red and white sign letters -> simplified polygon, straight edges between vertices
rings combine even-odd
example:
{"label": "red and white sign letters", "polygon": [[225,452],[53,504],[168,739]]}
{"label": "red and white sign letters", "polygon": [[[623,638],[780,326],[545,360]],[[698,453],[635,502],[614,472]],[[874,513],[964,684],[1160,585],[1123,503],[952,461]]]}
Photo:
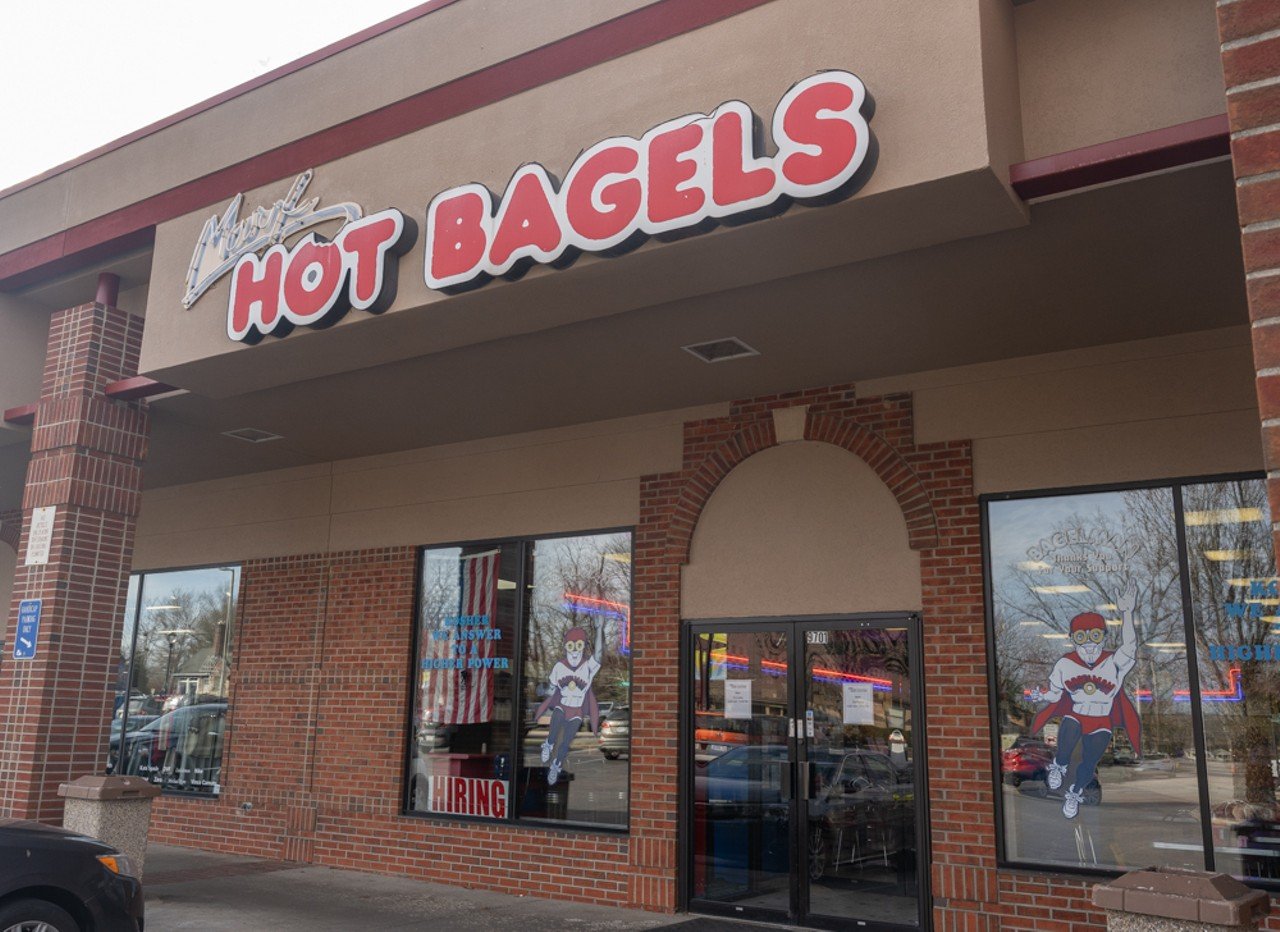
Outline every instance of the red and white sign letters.
{"label": "red and white sign letters", "polygon": [[463,777],[456,776],[429,776],[428,812],[504,819],[507,815],[507,790],[505,782],[497,779]]}
{"label": "red and white sign letters", "polygon": [[[450,292],[476,287],[498,276],[517,278],[533,264],[566,265],[583,252],[618,256],[650,237],[675,237],[704,231],[719,223],[741,223],[780,213],[792,203],[821,204],[851,196],[875,167],[876,145],[868,124],[874,106],[861,81],[851,73],[837,70],[818,73],[794,85],[776,105],[771,128],[775,154],[762,155],[757,119],[745,102],[729,101],[708,114],[691,114],[663,123],[637,138],[618,136],[598,142],[578,155],[559,185],[541,164],[531,163],[518,168],[499,199],[482,184],[465,184],[436,194],[426,209],[424,272],[428,287]],[[396,293],[397,261],[416,239],[416,225],[396,208],[364,216],[359,206],[345,203],[317,210],[317,199],[300,201],[312,172],[301,174],[286,198],[239,221],[240,196],[207,222],[188,274],[187,307],[230,268],[232,278],[226,331],[231,339],[254,344],[267,335],[286,336],[295,326],[328,327],[351,308],[379,313],[391,304]],[[343,222],[330,242],[311,231],[290,247],[283,242],[287,234],[336,219]]]}
{"label": "red and white sign letters", "polygon": [[260,256],[250,252],[239,259],[232,273],[227,330],[229,338],[254,344],[267,334],[284,336],[297,325],[319,328],[335,323],[350,307],[378,314],[393,303],[397,282],[397,258],[409,249],[416,235],[416,226],[398,210],[389,209],[346,223],[331,243],[310,232],[292,247],[274,244]]}
{"label": "red and white sign letters", "polygon": [[516,170],[496,208],[488,188],[469,183],[440,193],[428,205],[425,244],[425,279],[431,288],[449,291],[475,287],[497,276],[518,277],[533,263],[564,263],[581,252],[615,255],[637,245],[646,237],[696,232],[715,223],[756,219],[784,209],[790,202],[819,203],[850,196],[873,166],[875,152],[868,123],[871,102],[860,79],[846,71],[827,71],[800,81],[783,96],[775,111],[771,130],[777,154],[760,157],[754,135],[754,115],[744,102],[731,100],[708,115],[687,115],[659,125],[638,139],[613,136],[581,152],[558,189],[543,166],[529,163]]}

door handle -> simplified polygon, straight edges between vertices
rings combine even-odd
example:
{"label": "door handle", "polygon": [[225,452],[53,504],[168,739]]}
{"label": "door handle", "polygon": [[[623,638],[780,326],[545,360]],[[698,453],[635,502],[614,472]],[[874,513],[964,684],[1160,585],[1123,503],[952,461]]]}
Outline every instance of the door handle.
{"label": "door handle", "polygon": [[799,789],[799,797],[802,801],[810,799],[810,763],[806,761],[798,763]]}

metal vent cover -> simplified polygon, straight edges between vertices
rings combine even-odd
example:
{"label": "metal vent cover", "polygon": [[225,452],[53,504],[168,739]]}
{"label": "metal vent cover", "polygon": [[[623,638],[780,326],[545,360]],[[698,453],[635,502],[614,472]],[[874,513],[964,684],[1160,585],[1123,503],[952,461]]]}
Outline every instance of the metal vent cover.
{"label": "metal vent cover", "polygon": [[223,432],[224,436],[250,443],[260,443],[283,439],[281,435],[261,429],[247,427]]}
{"label": "metal vent cover", "polygon": [[714,363],[760,355],[759,352],[737,337],[730,337],[721,339],[686,345],[681,348],[707,363]]}

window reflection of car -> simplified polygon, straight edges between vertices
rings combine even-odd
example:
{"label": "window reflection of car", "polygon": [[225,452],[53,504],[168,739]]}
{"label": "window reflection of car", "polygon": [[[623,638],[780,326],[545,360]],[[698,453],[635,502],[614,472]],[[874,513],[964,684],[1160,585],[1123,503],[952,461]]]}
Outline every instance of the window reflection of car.
{"label": "window reflection of car", "polygon": [[719,713],[709,712],[697,712],[695,719],[694,744],[695,759],[705,762],[728,751],[732,748],[746,745],[749,739],[746,727],[748,722],[722,717]]}
{"label": "window reflection of car", "polygon": [[622,755],[630,755],[630,707],[619,707],[608,712],[601,720],[598,742],[601,753],[607,760],[616,760]]}
{"label": "window reflection of car", "polygon": [[911,771],[895,769],[888,755],[870,750],[837,751],[814,755],[810,768],[810,823],[808,843],[808,863],[810,876],[815,879],[836,872],[842,866],[879,862],[886,866],[911,867],[915,846],[914,791]]}
{"label": "window reflection of car", "polygon": [[694,787],[695,822],[705,834],[697,843],[704,857],[721,870],[755,869],[775,874],[789,872],[790,800],[783,795],[783,771],[789,764],[787,745],[735,746],[714,757],[695,760]]}
{"label": "window reflection of car", "polygon": [[1049,763],[1053,760],[1054,751],[1043,741],[1020,735],[1011,746],[1002,752],[1002,773],[1004,782],[1016,787],[1025,781],[1041,781],[1045,779]]}
{"label": "window reflection of car", "polygon": [[[125,722],[121,715],[112,720],[109,731],[109,743],[108,770],[114,770],[118,758]],[[139,713],[130,715],[128,723],[131,733],[139,730],[159,717],[155,714],[145,714]]]}
{"label": "window reflection of car", "polygon": [[118,773],[141,776],[169,788],[208,792],[216,792],[220,779],[222,740],[227,702],[216,702],[182,706],[124,735],[118,765]]}

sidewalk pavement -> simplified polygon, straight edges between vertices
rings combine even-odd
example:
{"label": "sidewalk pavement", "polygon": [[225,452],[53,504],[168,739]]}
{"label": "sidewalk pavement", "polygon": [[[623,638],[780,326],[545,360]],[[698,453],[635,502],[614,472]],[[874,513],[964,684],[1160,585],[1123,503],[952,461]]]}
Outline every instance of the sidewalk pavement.
{"label": "sidewalk pavement", "polygon": [[323,932],[352,929],[517,930],[521,932],[622,932],[657,929],[679,932],[756,932],[779,928],[703,917],[667,916],[628,909],[557,902],[530,896],[515,896],[368,873],[153,844],[148,848],[145,879],[147,932],[198,930],[205,932],[242,932],[246,930]]}

